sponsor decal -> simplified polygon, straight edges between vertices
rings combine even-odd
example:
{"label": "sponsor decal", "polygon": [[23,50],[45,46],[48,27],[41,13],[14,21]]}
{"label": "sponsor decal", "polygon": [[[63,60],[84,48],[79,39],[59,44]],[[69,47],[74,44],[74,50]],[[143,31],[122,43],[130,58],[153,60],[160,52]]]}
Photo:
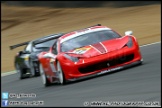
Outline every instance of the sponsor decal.
{"label": "sponsor decal", "polygon": [[98,75],[106,73],[113,71],[119,70],[123,68],[122,67],[119,67],[115,68],[104,70],[98,73]]}
{"label": "sponsor decal", "polygon": [[73,52],[73,53],[78,54],[83,54],[89,50],[90,49],[92,48],[77,48],[79,49],[75,49]]}

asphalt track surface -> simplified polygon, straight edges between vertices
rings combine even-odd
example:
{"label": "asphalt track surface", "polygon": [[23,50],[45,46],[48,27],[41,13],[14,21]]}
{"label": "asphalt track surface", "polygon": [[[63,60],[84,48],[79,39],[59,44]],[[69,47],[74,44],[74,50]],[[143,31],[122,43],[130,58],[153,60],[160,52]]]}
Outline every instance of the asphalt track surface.
{"label": "asphalt track surface", "polygon": [[59,85],[53,85],[45,88],[42,83],[41,77],[29,78],[23,80],[19,80],[18,74],[9,75],[7,76],[1,77],[1,92],[18,93],[16,94],[23,93],[35,93],[37,98],[9,98],[9,101],[45,101],[43,106],[50,107],[50,106],[57,107],[62,106],[66,107],[79,106],[84,107],[84,102],[89,102],[85,104],[90,107],[90,103],[94,101],[107,102],[122,102],[120,101],[129,102],[155,102],[159,102],[161,107],[161,41],[160,43],[142,47],[140,47],[143,58],[144,61],[142,65],[130,68],[120,71],[103,75],[88,79],[67,84],[63,86]]}

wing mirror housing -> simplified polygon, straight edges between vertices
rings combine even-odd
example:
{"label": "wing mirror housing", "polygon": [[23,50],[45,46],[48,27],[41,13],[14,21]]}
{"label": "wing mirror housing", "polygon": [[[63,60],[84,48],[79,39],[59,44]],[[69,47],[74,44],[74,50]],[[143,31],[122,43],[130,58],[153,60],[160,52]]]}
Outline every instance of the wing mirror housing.
{"label": "wing mirror housing", "polygon": [[133,31],[127,31],[126,30],[125,35],[133,35]]}

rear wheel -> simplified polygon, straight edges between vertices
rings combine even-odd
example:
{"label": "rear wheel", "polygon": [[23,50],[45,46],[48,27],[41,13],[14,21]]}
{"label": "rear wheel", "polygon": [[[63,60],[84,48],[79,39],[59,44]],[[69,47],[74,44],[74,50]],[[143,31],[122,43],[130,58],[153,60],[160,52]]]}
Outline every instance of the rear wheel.
{"label": "rear wheel", "polygon": [[29,60],[30,70],[29,68],[31,76],[35,76],[35,71],[34,67],[33,62],[32,60]]}
{"label": "rear wheel", "polygon": [[51,85],[51,84],[48,80],[45,73],[41,63],[39,64],[40,72],[44,86],[46,87]]}
{"label": "rear wheel", "polygon": [[64,76],[64,71],[63,73],[59,60],[57,63],[57,70],[60,84],[63,85],[66,83]]}
{"label": "rear wheel", "polygon": [[20,79],[24,79],[24,75],[22,70],[24,69],[21,69],[19,65],[17,63],[16,65],[16,70],[19,75],[20,75]]}

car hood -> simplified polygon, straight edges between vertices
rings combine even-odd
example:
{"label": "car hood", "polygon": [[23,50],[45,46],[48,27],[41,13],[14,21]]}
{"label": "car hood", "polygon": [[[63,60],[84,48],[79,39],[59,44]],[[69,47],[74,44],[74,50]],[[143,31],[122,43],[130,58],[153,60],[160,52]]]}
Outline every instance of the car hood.
{"label": "car hood", "polygon": [[122,38],[118,38],[114,39],[101,42],[86,46],[72,50],[68,52],[65,52],[71,56],[78,57],[82,57],[87,58],[96,56],[107,53],[123,48],[123,47],[128,41],[128,37],[120,37]]}

